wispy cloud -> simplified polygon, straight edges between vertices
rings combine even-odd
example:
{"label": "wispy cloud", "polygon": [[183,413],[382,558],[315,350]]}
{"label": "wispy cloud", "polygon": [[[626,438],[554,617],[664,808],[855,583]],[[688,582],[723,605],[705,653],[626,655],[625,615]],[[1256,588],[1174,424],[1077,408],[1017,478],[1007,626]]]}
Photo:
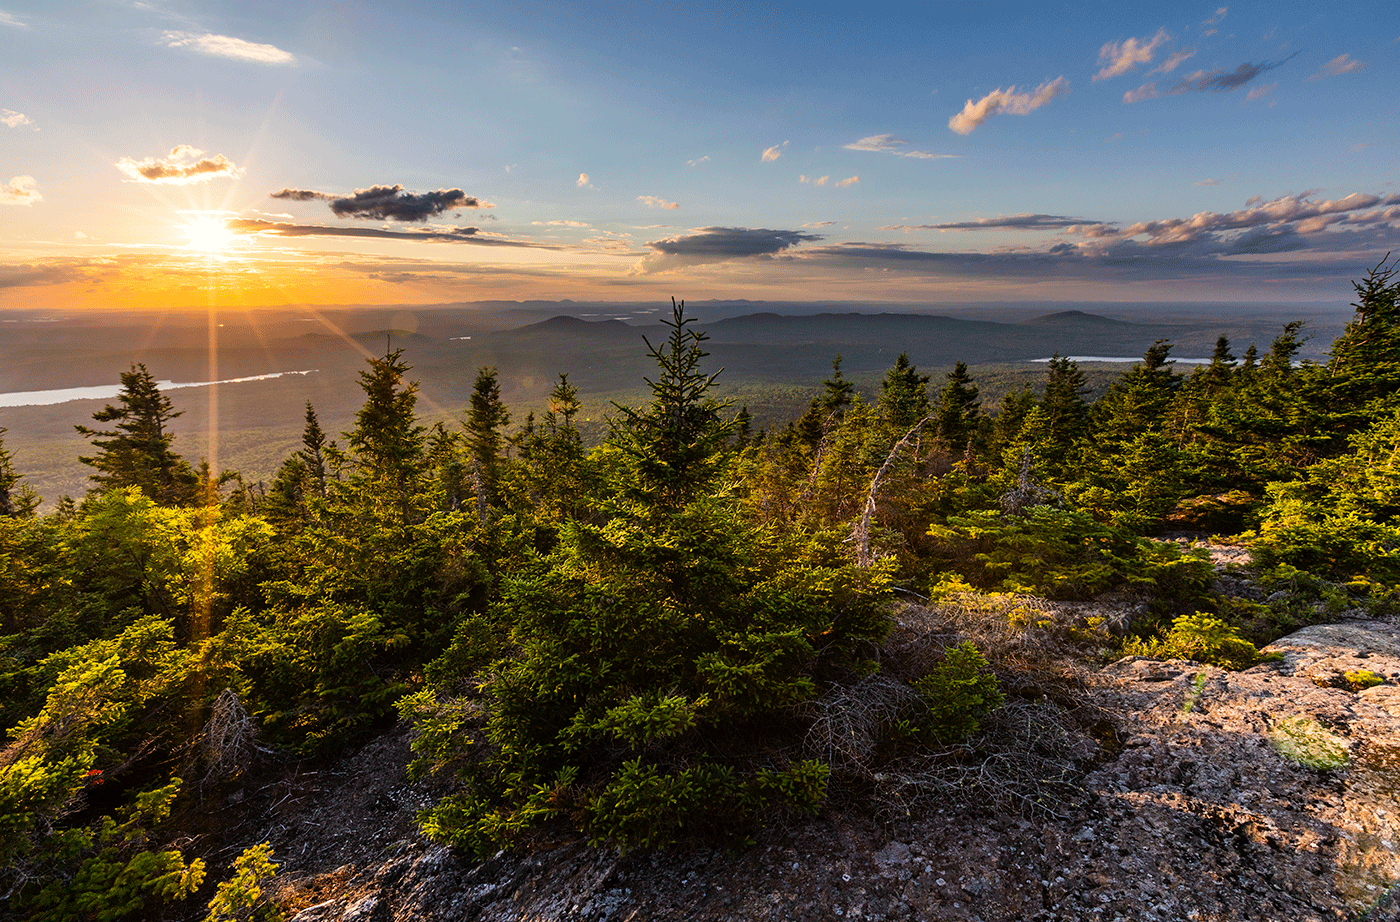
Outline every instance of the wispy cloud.
{"label": "wispy cloud", "polygon": [[775,145],[764,150],[761,156],[761,161],[765,162],[775,160],[782,156],[782,149],[788,145],[790,141],[785,141],[780,144]]}
{"label": "wispy cloud", "polygon": [[709,155],[702,155],[701,157],[687,161],[687,166],[693,167],[710,160]]}
{"label": "wispy cloud", "polygon": [[863,151],[890,153],[899,156],[920,159],[951,159],[960,156],[913,149],[903,149],[910,141],[898,138],[891,134],[882,134],[866,137],[852,143],[844,145],[844,149]]}
{"label": "wispy cloud", "polygon": [[553,220],[544,222],[538,221],[531,221],[532,225],[537,226],[561,226],[575,228],[590,228],[592,224],[573,220]]}
{"label": "wispy cloud", "polygon": [[0,25],[22,29],[28,29],[29,25],[12,14],[4,11],[0,11]]}
{"label": "wispy cloud", "polygon": [[134,182],[182,185],[204,182],[217,178],[236,178],[243,172],[222,154],[206,157],[202,156],[204,152],[189,145],[177,145],[166,158],[147,158],[139,161],[125,156],[114,165]]}
{"label": "wispy cloud", "polygon": [[30,205],[43,199],[38,190],[37,182],[33,177],[25,175],[12,178],[6,186],[0,186],[0,204],[11,205]]}
{"label": "wispy cloud", "polygon": [[1215,28],[1226,16],[1228,12],[1228,7],[1218,7],[1213,16],[1203,22],[1202,25],[1206,27],[1202,34],[1205,36],[1212,36],[1218,33],[1218,29]]}
{"label": "wispy cloud", "polygon": [[819,221],[817,222],[807,222],[801,225],[803,228],[817,228],[831,226],[835,225],[836,222],[832,221]]}
{"label": "wispy cloud", "polygon": [[647,195],[641,195],[636,198],[648,207],[654,209],[675,210],[680,207],[677,202],[670,202],[658,197]]}
{"label": "wispy cloud", "polygon": [[1171,54],[1157,67],[1148,72],[1151,73],[1169,73],[1173,71],[1182,63],[1192,57],[1196,54],[1196,49],[1192,48],[1184,48]]}
{"label": "wispy cloud", "polygon": [[1270,84],[1253,88],[1246,94],[1246,101],[1253,101],[1265,96],[1278,85],[1277,81]]}
{"label": "wispy cloud", "polygon": [[449,228],[398,229],[342,226],[307,225],[247,218],[236,218],[226,222],[229,232],[248,235],[264,235],[282,237],[328,236],[333,237],[360,237],[431,242],[449,242],[488,246],[523,247],[554,249],[559,247],[485,234],[475,227]]}
{"label": "wispy cloud", "polygon": [[1198,70],[1181,78],[1177,83],[1162,91],[1155,82],[1150,82],[1124,94],[1123,101],[1129,104],[1166,95],[1174,96],[1192,92],[1230,92],[1245,86],[1262,74],[1281,66],[1296,56],[1296,52],[1287,58],[1272,62],[1244,62],[1231,71],[1223,68],[1212,71]]}
{"label": "wispy cloud", "polygon": [[1307,78],[1312,81],[1316,81],[1349,73],[1365,71],[1369,67],[1368,63],[1350,58],[1349,54],[1344,53],[1325,64],[1319,71]]}
{"label": "wispy cloud", "polygon": [[966,231],[997,229],[1037,230],[1052,229],[1061,229],[1086,222],[1084,218],[1045,214],[1020,213],[1013,215],[959,222],[913,225],[888,225],[878,229],[909,231],[915,230]]}
{"label": "wispy cloud", "polygon": [[834,185],[838,188],[846,188],[858,184],[860,180],[858,175],[854,175],[838,181]]}
{"label": "wispy cloud", "polygon": [[575,183],[576,186],[580,188],[596,188],[591,182],[589,174],[585,172],[581,172]]}
{"label": "wispy cloud", "polygon": [[1062,76],[1041,85],[1032,92],[1017,93],[1014,85],[1005,90],[998,89],[975,102],[969,99],[961,112],[953,116],[948,122],[949,128],[960,134],[968,134],[985,122],[992,115],[1001,113],[1017,115],[1025,115],[1047,104],[1055,98],[1069,92],[1069,82]]}
{"label": "wispy cloud", "polygon": [[1099,56],[1099,61],[1102,67],[1093,77],[1094,82],[1122,75],[1131,70],[1139,64],[1145,64],[1150,62],[1156,49],[1171,38],[1163,27],[1149,39],[1129,38],[1121,42],[1109,42],[1102,46]]}
{"label": "wispy cloud", "polygon": [[791,230],[733,227],[705,227],[689,235],[677,236],[646,243],[651,252],[633,270],[634,274],[644,274],[682,267],[749,258],[769,259],[804,242],[823,239],[820,235]]}
{"label": "wispy cloud", "polygon": [[826,186],[830,181],[830,175],[824,175],[820,177],[809,177],[804,174],[799,176],[799,182],[805,184],[812,184],[818,186]]}
{"label": "wispy cloud", "polygon": [[0,123],[10,128],[16,128],[25,125],[32,124],[32,121],[25,115],[16,111],[7,109],[0,109]]}
{"label": "wispy cloud", "polygon": [[201,34],[181,31],[165,31],[161,38],[161,43],[168,47],[175,48],[187,47],[201,54],[240,61],[270,65],[295,65],[296,56],[273,45],[254,43],[236,37],[205,33]]}
{"label": "wispy cloud", "polygon": [[1216,178],[1207,178],[1193,183],[1193,185],[1200,186],[1221,186],[1221,180]]}
{"label": "wispy cloud", "polygon": [[495,207],[472,196],[468,196],[460,189],[443,189],[422,193],[404,192],[402,184],[374,186],[366,189],[358,189],[351,195],[285,188],[269,194],[271,198],[297,201],[328,200],[333,213],[339,217],[387,220],[403,222],[423,221],[450,211]]}

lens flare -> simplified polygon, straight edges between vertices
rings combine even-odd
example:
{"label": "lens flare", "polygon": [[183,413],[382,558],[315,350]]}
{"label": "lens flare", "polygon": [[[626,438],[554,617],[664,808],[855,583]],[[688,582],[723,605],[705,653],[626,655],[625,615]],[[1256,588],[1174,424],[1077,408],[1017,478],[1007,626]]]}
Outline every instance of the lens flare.
{"label": "lens flare", "polygon": [[226,253],[232,248],[235,242],[235,236],[228,228],[225,218],[213,215],[204,215],[190,219],[183,228],[189,239],[188,249],[215,255]]}

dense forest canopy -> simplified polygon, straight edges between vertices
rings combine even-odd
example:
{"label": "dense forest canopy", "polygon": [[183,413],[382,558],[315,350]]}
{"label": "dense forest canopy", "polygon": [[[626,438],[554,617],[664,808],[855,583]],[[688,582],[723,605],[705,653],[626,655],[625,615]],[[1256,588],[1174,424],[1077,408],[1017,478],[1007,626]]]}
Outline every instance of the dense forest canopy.
{"label": "dense forest canopy", "polygon": [[[423,425],[405,351],[371,359],[359,379],[365,400],[351,430],[332,437],[307,404],[302,444],[266,484],[183,459],[167,425],[178,413],[143,365],[122,374],[119,398],[77,429],[91,441],[92,490],[44,515],[0,440],[0,707],[9,736],[0,757],[0,891],[13,918],[136,918],[204,891],[214,919],[272,868],[267,850],[249,849],[233,867],[212,867],[170,842],[183,802],[225,796],[258,759],[326,756],[403,717],[414,725],[414,772],[453,778],[454,791],[419,817],[429,837],[486,852],[553,826],[572,826],[594,842],[647,847],[695,837],[741,843],[772,811],[818,811],[834,785],[851,785],[853,766],[810,744],[817,702],[879,674],[894,691],[861,770],[958,744],[975,753],[979,721],[1003,702],[1006,672],[968,644],[949,644],[912,666],[880,659],[894,598],[1002,592],[1085,599],[1113,590],[1141,595],[1143,615],[1117,632],[1086,630],[1081,639],[1090,656],[1132,648],[1248,665],[1258,644],[1347,607],[1392,605],[1400,582],[1400,279],[1385,263],[1356,284],[1355,316],[1321,362],[1295,360],[1307,332],[1291,322],[1263,347],[1218,341],[1210,364],[1179,372],[1161,340],[1094,401],[1075,362],[1056,355],[1040,388],[1012,392],[991,415],[963,362],[937,381],[900,355],[869,402],[843,377],[839,355],[800,418],[755,432],[748,412],[715,399],[703,334],[676,304],[663,341],[644,343],[654,364],[648,404],[616,407],[604,442],[587,450],[578,428],[579,390],[561,373],[544,412],[513,423],[494,367],[478,369],[468,412],[456,425]],[[1251,547],[1263,578],[1308,587],[1316,605],[1227,603],[1212,590],[1208,565],[1155,535],[1178,531],[1231,536]]]}

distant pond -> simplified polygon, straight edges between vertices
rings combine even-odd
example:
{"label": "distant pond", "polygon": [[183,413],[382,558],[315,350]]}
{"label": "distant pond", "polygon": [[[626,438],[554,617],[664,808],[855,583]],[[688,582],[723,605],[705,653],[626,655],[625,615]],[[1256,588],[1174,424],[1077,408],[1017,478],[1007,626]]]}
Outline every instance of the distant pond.
{"label": "distant pond", "polygon": [[[115,398],[121,390],[121,384],[66,388],[62,389],[0,393],[0,408],[8,407],[52,405],[74,400]],[[273,373],[209,382],[184,382],[178,383],[166,380],[158,381],[157,385],[162,391],[181,388],[209,386],[213,384],[229,384],[272,379],[293,375],[309,375],[319,369]]]}

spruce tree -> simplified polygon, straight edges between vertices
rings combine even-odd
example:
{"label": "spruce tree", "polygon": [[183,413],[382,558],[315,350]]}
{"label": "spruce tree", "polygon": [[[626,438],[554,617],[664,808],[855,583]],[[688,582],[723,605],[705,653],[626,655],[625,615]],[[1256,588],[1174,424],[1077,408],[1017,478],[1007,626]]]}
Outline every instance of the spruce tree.
{"label": "spruce tree", "polygon": [[930,404],[927,388],[930,376],[919,374],[916,368],[910,361],[906,351],[899,355],[894,366],[890,368],[881,384],[881,392],[878,403],[879,413],[897,439],[911,427],[929,414]]}
{"label": "spruce tree", "polygon": [[472,472],[477,485],[478,510],[484,516],[488,508],[496,505],[498,500],[498,483],[504,456],[505,436],[503,430],[509,424],[510,414],[500,396],[500,388],[496,369],[483,367],[478,370],[465,427],[466,440],[472,461]]}
{"label": "spruce tree", "polygon": [[417,490],[424,455],[426,427],[417,424],[415,412],[418,382],[404,383],[404,376],[411,367],[402,361],[402,348],[381,358],[369,360],[370,370],[361,372],[360,384],[366,395],[366,400],[356,417],[356,428],[345,434],[355,462],[355,483],[371,494],[368,498],[373,504],[392,502],[406,519]]}
{"label": "spruce tree", "polygon": [[979,390],[968,373],[965,362],[958,361],[953,371],[946,374],[947,382],[940,393],[936,419],[936,434],[950,450],[959,451],[967,447],[976,433],[980,414]]}
{"label": "spruce tree", "polygon": [[134,364],[130,371],[122,373],[117,405],[109,404],[91,417],[99,423],[115,423],[114,429],[102,430],[79,425],[74,428],[90,440],[99,453],[78,460],[97,469],[91,479],[105,487],[136,487],[156,502],[169,505],[186,504],[194,500],[199,480],[187,462],[172,449],[173,434],[168,431],[168,424],[181,415],[160,391],[154,378],[143,364]]}
{"label": "spruce tree", "polygon": [[19,487],[20,476],[13,469],[12,456],[5,446],[3,437],[7,429],[0,426],[0,517],[12,517],[27,518],[32,515],[38,504],[38,497],[27,487]]}
{"label": "spruce tree", "polygon": [[684,316],[684,302],[674,302],[672,319],[664,325],[670,330],[666,343],[658,348],[644,337],[650,356],[657,362],[661,372],[655,381],[645,377],[654,397],[647,408],[635,409],[613,403],[621,415],[612,421],[616,441],[636,463],[636,477],[630,488],[658,508],[679,509],[708,487],[718,468],[718,452],[727,440],[732,424],[721,420],[720,411],[729,404],[714,401],[707,392],[723,369],[707,375],[699,370],[700,361],[708,355],[701,346],[708,335],[686,328],[695,320]]}

